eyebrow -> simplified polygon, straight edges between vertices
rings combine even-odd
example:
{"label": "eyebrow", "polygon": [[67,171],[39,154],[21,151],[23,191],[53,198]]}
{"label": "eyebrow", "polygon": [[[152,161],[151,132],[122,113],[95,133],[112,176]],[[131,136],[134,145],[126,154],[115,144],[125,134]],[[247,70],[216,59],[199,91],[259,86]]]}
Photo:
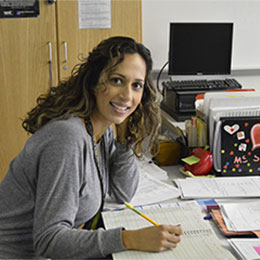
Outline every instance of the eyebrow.
{"label": "eyebrow", "polygon": [[[112,72],[110,75],[110,76],[115,75],[117,75],[125,79],[126,77],[125,76],[121,74],[116,72]],[[136,78],[135,80],[141,82],[143,82],[144,84],[145,80],[146,79],[140,79]]]}

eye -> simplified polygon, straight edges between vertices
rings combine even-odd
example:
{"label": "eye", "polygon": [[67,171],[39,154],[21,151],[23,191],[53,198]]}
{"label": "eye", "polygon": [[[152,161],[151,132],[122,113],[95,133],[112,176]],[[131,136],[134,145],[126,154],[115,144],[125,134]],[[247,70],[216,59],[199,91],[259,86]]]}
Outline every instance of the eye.
{"label": "eye", "polygon": [[143,89],[144,85],[145,84],[138,82],[136,82],[133,84],[136,89]]}
{"label": "eye", "polygon": [[122,79],[118,77],[113,77],[109,79],[110,83],[114,85],[121,85],[122,83]]}

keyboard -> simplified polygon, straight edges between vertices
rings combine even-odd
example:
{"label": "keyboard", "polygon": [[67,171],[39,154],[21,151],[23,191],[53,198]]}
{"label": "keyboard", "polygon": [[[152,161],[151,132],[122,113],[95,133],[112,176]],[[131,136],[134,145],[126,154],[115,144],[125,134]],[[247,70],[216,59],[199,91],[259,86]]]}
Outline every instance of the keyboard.
{"label": "keyboard", "polygon": [[239,82],[232,78],[228,78],[230,79],[216,80],[186,80],[172,81],[172,80],[164,82],[163,85],[167,87],[169,89],[177,91],[186,91],[197,90],[202,91],[221,90],[236,89],[240,89],[243,87],[242,86]]}

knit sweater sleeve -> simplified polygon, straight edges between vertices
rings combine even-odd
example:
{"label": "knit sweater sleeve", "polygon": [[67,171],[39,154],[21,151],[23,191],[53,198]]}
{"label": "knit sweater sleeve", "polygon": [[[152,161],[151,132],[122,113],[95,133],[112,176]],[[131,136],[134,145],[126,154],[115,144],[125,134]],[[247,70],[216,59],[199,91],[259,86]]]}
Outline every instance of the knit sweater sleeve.
{"label": "knit sweater sleeve", "polygon": [[[82,152],[87,149],[81,139],[79,138],[81,129],[73,124],[73,127],[64,124],[59,127],[54,127],[47,129],[41,137],[41,149],[39,149],[37,171],[37,186],[35,200],[33,231],[33,237],[35,250],[37,255],[52,258],[100,258],[112,253],[125,250],[122,242],[121,233],[121,228],[117,228],[109,230],[100,229],[92,231],[90,230],[78,230],[75,226],[76,217],[78,213],[80,201],[79,195],[82,189],[83,169],[88,151]],[[89,206],[95,207],[90,199]]]}

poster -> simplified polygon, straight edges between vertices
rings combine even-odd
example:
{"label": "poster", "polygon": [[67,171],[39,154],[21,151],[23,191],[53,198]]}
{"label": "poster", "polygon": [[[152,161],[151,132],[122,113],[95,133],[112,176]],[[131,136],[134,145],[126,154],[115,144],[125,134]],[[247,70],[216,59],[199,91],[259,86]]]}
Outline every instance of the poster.
{"label": "poster", "polygon": [[79,25],[79,29],[96,29],[107,28],[111,28],[111,0],[78,0],[78,13]]}
{"label": "poster", "polygon": [[221,149],[221,159],[222,175],[236,176],[239,175],[260,175],[260,117],[232,117],[230,118],[222,118]]}
{"label": "poster", "polygon": [[39,15],[39,0],[0,0],[0,18],[9,18],[34,17],[38,17]]}

